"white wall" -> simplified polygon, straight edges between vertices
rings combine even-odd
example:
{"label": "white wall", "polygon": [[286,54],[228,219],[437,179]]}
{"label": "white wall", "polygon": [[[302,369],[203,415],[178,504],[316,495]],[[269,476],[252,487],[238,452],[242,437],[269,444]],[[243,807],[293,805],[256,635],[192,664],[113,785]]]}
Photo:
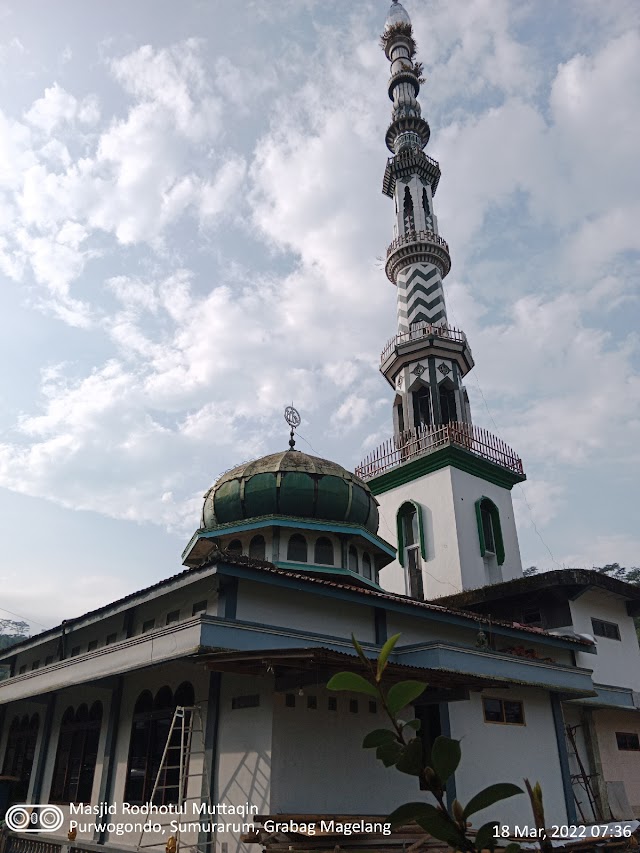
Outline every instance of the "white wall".
{"label": "white wall", "polygon": [[[461,739],[462,759],[456,775],[457,797],[464,805],[481,789],[498,782],[511,782],[524,789],[523,778],[528,778],[532,784],[539,781],[542,787],[547,825],[554,823],[566,823],[566,813],[558,753],[549,694],[545,691],[520,687],[508,690],[485,690],[482,694],[472,693],[468,701],[449,703],[452,738]],[[513,797],[475,815],[472,820],[476,828],[488,821],[495,820],[513,825],[533,825],[528,797],[524,794]],[[524,701],[525,726],[508,725],[484,722],[482,696]]]}
{"label": "white wall", "polygon": [[[510,491],[453,467],[448,466],[377,496],[380,506],[380,535],[397,548],[397,533],[396,518],[399,507],[407,500],[413,500],[422,506],[427,559],[423,563],[423,586],[427,600],[486,585],[491,582],[519,577],[523,573]],[[483,496],[490,498],[498,506],[505,549],[505,563],[498,568],[495,558],[483,558],[480,552],[475,502]],[[409,593],[406,571],[396,560],[380,572],[380,584],[390,591],[403,594]],[[492,560],[497,574],[489,573]]]}
{"label": "white wall", "polygon": [[[224,674],[221,688],[215,800],[220,803],[239,805],[247,803],[258,808],[258,814],[264,814],[274,810],[271,804],[272,719],[273,678],[256,678]],[[216,834],[216,848],[219,852],[221,843],[227,843],[229,853],[240,851],[253,851],[254,847],[241,844],[238,832]],[[254,708],[232,709],[232,697],[256,693],[260,694],[260,705]],[[219,819],[228,822],[237,819],[223,816]]]}
{"label": "white wall", "polygon": [[514,516],[511,492],[507,489],[452,467],[451,472],[460,558],[462,569],[462,589],[469,589],[486,585],[489,581],[486,562],[480,554],[480,549],[475,504],[483,496],[492,500],[499,510],[500,520],[505,552],[505,563],[498,569],[502,580],[508,580],[522,576],[522,568],[517,531]]}
{"label": "white wall", "polygon": [[[375,599],[369,604],[354,604],[342,601],[339,602],[323,596],[308,594],[301,595],[299,591],[284,589],[277,587],[240,580],[238,595],[237,618],[243,620],[324,634],[329,634],[350,639],[352,631],[359,640],[373,642],[375,638],[373,610]],[[274,637],[274,645],[277,646],[277,637]],[[352,647],[349,641],[349,652]]]}
{"label": "white wall", "polygon": [[593,634],[591,619],[593,617],[617,624],[620,631],[621,641],[597,636],[597,655],[577,652],[577,665],[593,669],[593,679],[596,683],[630,688],[640,692],[640,655],[637,636],[633,620],[627,613],[624,600],[602,589],[594,589],[569,602],[571,610],[574,631],[581,633]]}
{"label": "white wall", "polygon": [[[427,560],[423,562],[423,588],[427,599],[458,593],[461,589],[461,568],[457,537],[453,490],[451,480],[451,467],[446,467],[376,496],[379,503],[380,522],[379,534],[397,549],[397,524],[396,519],[398,510],[405,501],[414,500],[422,506]],[[406,569],[396,560],[380,571],[380,583],[383,588],[399,594],[409,594]]]}
{"label": "white wall", "polygon": [[[418,780],[391,768],[386,768],[375,757],[375,750],[363,750],[362,743],[364,736],[374,729],[388,726],[388,720],[378,706],[375,714],[369,711],[369,697],[360,694],[336,693],[320,687],[306,687],[301,698],[295,690],[296,708],[286,707],[284,693],[274,696],[273,723],[273,756],[271,812],[387,815],[397,806],[420,797]],[[328,711],[329,696],[337,698],[338,711]],[[307,702],[309,695],[317,698],[317,710],[308,709]],[[358,700],[358,713],[349,710],[350,699]]]}
{"label": "white wall", "polygon": [[636,711],[623,711],[602,710],[593,712],[602,766],[602,771],[605,782],[623,781],[627,796],[636,816],[640,816],[640,751],[620,750],[617,745],[616,732],[633,733],[640,735],[640,713]]}

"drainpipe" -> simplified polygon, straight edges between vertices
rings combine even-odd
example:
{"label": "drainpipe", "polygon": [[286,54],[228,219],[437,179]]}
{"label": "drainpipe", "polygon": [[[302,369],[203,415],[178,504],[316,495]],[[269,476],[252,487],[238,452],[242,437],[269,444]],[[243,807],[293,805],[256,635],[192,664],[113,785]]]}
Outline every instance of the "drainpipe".
{"label": "drainpipe", "polygon": [[31,786],[30,799],[31,803],[41,803],[43,782],[47,759],[50,752],[50,745],[54,712],[56,701],[56,694],[48,694],[46,701],[41,739],[34,773]]}
{"label": "drainpipe", "polygon": [[[113,793],[112,789],[115,775],[117,739],[119,727],[122,696],[124,680],[123,676],[118,676],[111,693],[107,723],[102,769],[98,800],[99,804],[105,802],[111,803]],[[106,841],[106,829],[94,831],[94,842],[104,845]]]}
{"label": "drainpipe", "polygon": [[557,693],[552,692],[550,696],[551,706],[558,751],[567,819],[569,824],[577,824],[577,815],[569,764],[569,760],[566,739],[566,734],[561,702]]}

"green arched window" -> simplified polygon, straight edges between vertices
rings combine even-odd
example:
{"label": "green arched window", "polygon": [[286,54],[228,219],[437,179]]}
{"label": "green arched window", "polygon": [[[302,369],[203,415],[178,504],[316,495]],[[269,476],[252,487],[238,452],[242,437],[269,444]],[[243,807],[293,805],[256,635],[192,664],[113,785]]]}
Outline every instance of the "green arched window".
{"label": "green arched window", "polygon": [[503,565],[505,558],[504,545],[498,508],[490,498],[483,495],[475,504],[481,556],[495,554],[498,565]]}
{"label": "green arched window", "polygon": [[398,510],[397,518],[398,561],[404,568],[406,561],[405,556],[406,548],[418,544],[421,557],[426,560],[426,551],[422,509],[420,505],[413,500],[409,500],[402,504]]}
{"label": "green arched window", "polygon": [[420,557],[426,559],[425,541],[421,506],[412,500],[402,504],[397,513],[398,559],[401,565],[407,568],[409,595],[418,600],[424,600],[424,595],[422,575],[422,567]]}

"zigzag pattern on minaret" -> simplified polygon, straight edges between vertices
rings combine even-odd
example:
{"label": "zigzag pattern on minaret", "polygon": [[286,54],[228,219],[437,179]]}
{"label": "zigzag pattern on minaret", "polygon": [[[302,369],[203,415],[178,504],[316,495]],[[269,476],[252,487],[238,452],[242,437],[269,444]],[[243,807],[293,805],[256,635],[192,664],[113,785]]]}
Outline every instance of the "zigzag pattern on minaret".
{"label": "zigzag pattern on minaret", "polygon": [[412,325],[422,322],[433,324],[443,321],[446,323],[446,310],[442,282],[439,270],[433,266],[427,265],[411,266],[400,272],[397,281],[397,311],[399,331],[408,331]]}

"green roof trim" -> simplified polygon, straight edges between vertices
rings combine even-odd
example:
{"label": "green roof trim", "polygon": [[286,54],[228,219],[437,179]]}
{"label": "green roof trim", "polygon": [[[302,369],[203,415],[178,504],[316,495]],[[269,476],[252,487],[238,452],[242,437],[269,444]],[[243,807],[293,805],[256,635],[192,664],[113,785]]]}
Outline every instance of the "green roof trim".
{"label": "green roof trim", "polygon": [[183,563],[196,543],[201,539],[215,539],[228,534],[262,529],[266,527],[283,527],[296,529],[302,531],[306,530],[330,532],[338,534],[348,534],[360,536],[393,560],[396,555],[396,549],[386,541],[363,526],[352,522],[314,519],[302,519],[297,517],[269,514],[250,519],[230,522],[221,525],[213,529],[201,528],[194,533],[182,554]]}
{"label": "green roof trim", "polygon": [[427,453],[368,480],[367,483],[374,495],[378,495],[415,480],[424,475],[446,467],[451,466],[509,490],[516,484],[526,480],[526,476],[502,467],[459,447],[449,445],[440,449]]}

